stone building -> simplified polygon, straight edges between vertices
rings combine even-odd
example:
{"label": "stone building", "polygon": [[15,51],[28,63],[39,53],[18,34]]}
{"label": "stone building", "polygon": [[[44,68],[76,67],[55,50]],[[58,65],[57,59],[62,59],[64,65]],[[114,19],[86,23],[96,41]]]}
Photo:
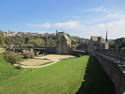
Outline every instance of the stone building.
{"label": "stone building", "polygon": [[9,30],[8,32],[3,32],[5,38],[6,37],[11,36],[15,36],[17,33]]}
{"label": "stone building", "polygon": [[88,51],[90,55],[94,56],[95,55],[95,51],[96,52],[100,49],[108,49],[109,48],[107,36],[107,31],[106,34],[106,39],[102,38],[104,37],[98,36],[91,36],[91,37],[88,47]]}
{"label": "stone building", "polygon": [[[71,41],[70,37],[66,34],[61,32],[60,34],[59,32],[59,36],[57,35],[58,36],[56,37],[60,37],[56,39],[58,39],[58,41],[56,47],[56,53],[59,54],[69,54],[69,52],[71,48]],[[63,35],[60,35],[61,33]]]}
{"label": "stone building", "polygon": [[60,32],[56,31],[56,35],[58,36],[62,36],[67,34],[64,32]]}

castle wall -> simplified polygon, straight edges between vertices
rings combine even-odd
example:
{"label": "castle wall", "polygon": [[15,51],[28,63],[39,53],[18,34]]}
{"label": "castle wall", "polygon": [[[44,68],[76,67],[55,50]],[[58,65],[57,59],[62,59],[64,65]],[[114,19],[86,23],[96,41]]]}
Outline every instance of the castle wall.
{"label": "castle wall", "polygon": [[111,60],[109,60],[106,58],[98,54],[97,53],[96,57],[100,63],[102,67],[102,69],[103,67],[105,71],[111,79],[115,86],[116,90],[116,94],[123,94],[124,91],[125,93],[125,74],[119,69],[118,65]]}
{"label": "castle wall", "polygon": [[67,45],[66,40],[62,40],[58,45],[56,48],[56,53],[59,54],[69,54],[70,47]]}

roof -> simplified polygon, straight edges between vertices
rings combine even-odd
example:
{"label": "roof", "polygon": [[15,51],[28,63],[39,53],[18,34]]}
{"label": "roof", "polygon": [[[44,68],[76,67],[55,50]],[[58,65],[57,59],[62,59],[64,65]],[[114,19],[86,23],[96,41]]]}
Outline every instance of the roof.
{"label": "roof", "polygon": [[65,32],[57,32],[57,35],[62,36],[66,34]]}
{"label": "roof", "polygon": [[105,43],[105,41],[103,37],[101,36],[91,36],[91,40],[93,41],[97,41],[103,43]]}
{"label": "roof", "polygon": [[63,35],[63,36],[65,39],[68,45],[71,47],[71,40],[69,36],[67,35]]}
{"label": "roof", "polygon": [[64,37],[67,41],[71,41],[69,37],[66,35],[64,35]]}

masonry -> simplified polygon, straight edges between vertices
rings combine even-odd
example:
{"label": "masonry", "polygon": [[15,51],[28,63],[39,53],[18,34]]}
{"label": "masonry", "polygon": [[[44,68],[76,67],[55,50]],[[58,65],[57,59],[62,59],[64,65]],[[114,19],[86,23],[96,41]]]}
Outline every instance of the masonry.
{"label": "masonry", "polygon": [[123,94],[125,91],[125,75],[118,65],[113,61],[105,57],[104,55],[98,53],[97,52],[96,57],[98,60],[102,67],[108,75],[114,84],[116,89],[116,94]]}
{"label": "masonry", "polygon": [[115,86],[116,90],[116,94],[124,94],[125,92],[125,57],[124,59],[125,55],[125,53],[124,55],[125,50],[114,49],[110,49],[108,46],[108,43],[107,34],[106,32],[106,37],[105,41],[101,36],[92,36],[90,40],[90,42],[88,48],[89,55],[94,56],[97,58],[100,64],[105,71],[108,75],[112,81]]}

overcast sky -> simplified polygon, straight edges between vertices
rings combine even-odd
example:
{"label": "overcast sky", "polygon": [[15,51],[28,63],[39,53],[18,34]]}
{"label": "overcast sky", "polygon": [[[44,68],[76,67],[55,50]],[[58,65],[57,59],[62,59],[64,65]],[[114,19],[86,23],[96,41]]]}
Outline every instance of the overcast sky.
{"label": "overcast sky", "polygon": [[119,38],[121,37],[125,37],[125,0],[0,0],[0,30],[6,31],[11,30],[18,32],[36,32],[40,33],[49,32],[51,33],[56,31],[56,30],[60,31],[64,31],[72,35],[81,36],[79,37],[89,38],[93,35],[96,35],[105,37],[106,30],[108,30],[108,37],[111,39]]}

